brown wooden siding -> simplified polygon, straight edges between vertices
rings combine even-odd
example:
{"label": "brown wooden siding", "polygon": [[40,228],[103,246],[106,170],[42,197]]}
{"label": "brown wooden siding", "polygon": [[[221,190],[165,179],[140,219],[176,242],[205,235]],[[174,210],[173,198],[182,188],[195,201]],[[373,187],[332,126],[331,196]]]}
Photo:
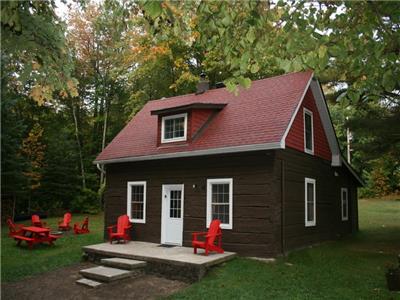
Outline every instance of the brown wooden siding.
{"label": "brown wooden siding", "polygon": [[223,245],[226,250],[238,252],[243,255],[266,256],[276,255],[279,250],[276,232],[280,230],[275,228],[280,216],[277,212],[278,199],[275,195],[280,187],[272,177],[275,172],[274,167],[274,152],[269,151],[242,154],[222,155],[128,163],[107,165],[107,187],[105,195],[105,225],[113,224],[118,216],[126,213],[127,181],[147,181],[147,203],[146,224],[134,224],[132,239],[160,243],[161,227],[161,196],[163,184],[184,184],[184,216],[183,243],[187,246],[191,246],[191,232],[206,230],[206,180],[212,178],[233,178],[233,230],[223,230]]}
{"label": "brown wooden siding", "polygon": [[[291,149],[277,151],[276,159],[284,162],[284,176],[283,215],[284,213],[282,230],[283,242],[283,250],[285,251],[330,239],[334,239],[340,236],[353,232],[358,228],[357,197],[356,183],[348,171],[344,168],[333,168],[328,161]],[[309,227],[305,227],[305,206],[304,193],[305,177],[316,179],[316,226]],[[349,221],[341,221],[341,187],[347,187],[349,192]],[[338,176],[334,176],[336,171]]]}
{"label": "brown wooden siding", "polygon": [[[212,178],[233,178],[233,230],[223,230],[223,245],[226,250],[237,252],[242,255],[271,257],[286,251],[344,235],[356,230],[358,225],[356,184],[347,169],[331,167],[329,161],[291,149],[284,150],[252,152],[239,154],[221,155],[115,164],[107,166],[107,187],[105,195],[105,226],[113,224],[119,215],[126,213],[127,181],[147,181],[147,203],[146,224],[133,224],[132,239],[160,243],[161,238],[161,196],[163,184],[184,184],[184,211],[183,242],[184,246],[190,246],[192,232],[206,230],[206,180]],[[304,227],[304,177],[314,178],[316,182],[316,227]],[[341,204],[340,191],[341,187],[347,187],[349,191],[349,221],[341,221]],[[338,176],[333,175],[336,171]]]}

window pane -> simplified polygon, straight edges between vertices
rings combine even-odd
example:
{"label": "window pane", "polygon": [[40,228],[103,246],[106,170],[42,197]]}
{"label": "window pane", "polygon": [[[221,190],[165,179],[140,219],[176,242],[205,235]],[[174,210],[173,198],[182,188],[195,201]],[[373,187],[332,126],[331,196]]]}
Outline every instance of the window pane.
{"label": "window pane", "polygon": [[170,218],[181,218],[181,194],[182,194],[180,190],[173,190],[171,191],[170,192]]}
{"label": "window pane", "polygon": [[314,185],[311,183],[307,183],[307,221],[311,221],[310,222],[314,220]]}
{"label": "window pane", "polygon": [[170,139],[175,138],[184,137],[185,133],[184,129],[185,125],[185,117],[179,117],[177,118],[164,120],[164,139]]}
{"label": "window pane", "polygon": [[218,219],[224,224],[229,224],[229,204],[212,204],[212,219]]}
{"label": "window pane", "polygon": [[212,184],[212,202],[215,203],[229,203],[229,184]]}
{"label": "window pane", "polygon": [[212,219],[220,219],[222,224],[229,224],[229,203],[230,199],[229,188],[229,183],[223,183],[221,184],[211,184],[211,191],[212,195],[211,200],[211,207]]}
{"label": "window pane", "polygon": [[144,215],[144,186],[142,185],[132,185],[131,188],[131,217],[134,219],[143,219]]}
{"label": "window pane", "polygon": [[305,137],[306,149],[312,150],[312,118],[310,114],[305,113],[305,119],[304,117],[305,123]]}

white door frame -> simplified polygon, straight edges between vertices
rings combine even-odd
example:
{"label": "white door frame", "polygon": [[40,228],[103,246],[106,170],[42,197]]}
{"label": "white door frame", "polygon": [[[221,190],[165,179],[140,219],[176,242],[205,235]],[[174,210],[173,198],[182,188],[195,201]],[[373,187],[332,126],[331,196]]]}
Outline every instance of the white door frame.
{"label": "white door frame", "polygon": [[[183,240],[183,236],[184,202],[184,184],[164,184],[162,185],[161,206],[161,244],[170,244],[182,246]],[[168,196],[167,191],[169,191],[174,188],[177,189],[181,190],[181,216],[182,226],[180,237],[181,237],[180,242],[176,243],[172,243],[167,241],[166,242],[167,218],[169,218],[169,206],[165,199],[169,199],[169,194]]]}

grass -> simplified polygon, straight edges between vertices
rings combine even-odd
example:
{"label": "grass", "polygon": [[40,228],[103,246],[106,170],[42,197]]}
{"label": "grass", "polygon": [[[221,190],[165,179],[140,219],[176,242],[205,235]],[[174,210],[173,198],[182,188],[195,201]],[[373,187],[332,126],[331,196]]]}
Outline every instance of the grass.
{"label": "grass", "polygon": [[[369,199],[359,201],[360,232],[356,235],[337,241],[329,242],[310,248],[293,252],[286,257],[280,258],[274,263],[268,264],[244,258],[238,258],[212,270],[203,280],[172,296],[173,299],[336,299],[400,299],[400,293],[387,291],[384,275],[386,263],[396,263],[396,256],[400,251],[400,199],[387,199],[381,200]],[[11,281],[20,280],[25,277],[80,262],[82,246],[101,242],[103,238],[103,215],[90,216],[90,234],[77,236],[70,234],[58,240],[53,248],[43,244],[30,251],[24,247],[17,247],[14,241],[7,236],[7,232],[3,229],[1,251],[2,281]],[[52,228],[56,228],[58,218],[51,218],[46,220]],[[74,215],[73,221],[82,220],[83,216]]]}
{"label": "grass", "polygon": [[[8,237],[8,229],[4,225],[1,236],[1,282],[8,282],[22,279],[26,277],[56,269],[65,266],[80,262],[82,253],[82,246],[98,243],[103,240],[103,214],[89,216],[89,228],[91,232],[89,234],[75,235],[72,231],[65,234],[55,242],[55,245],[51,247],[46,244],[42,245],[35,245],[33,250],[28,250],[24,241],[21,247],[17,247],[15,241]],[[56,229],[58,218],[43,219],[52,229]],[[82,222],[85,215],[73,215],[72,222]],[[29,221],[25,221],[24,224],[29,224]]]}
{"label": "grass", "polygon": [[280,258],[274,263],[268,264],[244,258],[238,258],[220,267],[214,269],[203,280],[172,296],[173,299],[400,299],[400,293],[387,291],[384,274],[386,263],[396,263],[396,257],[400,252],[400,200],[374,200],[370,199],[359,201],[360,232],[354,236],[343,239],[339,241],[329,242],[310,248],[293,252],[286,257]]}

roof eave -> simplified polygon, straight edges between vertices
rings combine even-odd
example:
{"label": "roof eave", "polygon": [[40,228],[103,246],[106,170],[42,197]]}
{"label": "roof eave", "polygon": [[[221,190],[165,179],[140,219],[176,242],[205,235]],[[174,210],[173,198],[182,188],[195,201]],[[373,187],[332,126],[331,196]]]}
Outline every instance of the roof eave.
{"label": "roof eave", "polygon": [[255,151],[268,150],[279,149],[283,149],[280,142],[270,142],[272,143],[267,143],[235,146],[219,148],[207,149],[203,150],[187,151],[160,154],[126,157],[114,158],[102,160],[100,159],[93,162],[95,164],[100,164],[104,165],[108,164],[141,161],[152,160],[165,159],[176,158],[191,157],[209,155],[224,154],[244,152]]}

